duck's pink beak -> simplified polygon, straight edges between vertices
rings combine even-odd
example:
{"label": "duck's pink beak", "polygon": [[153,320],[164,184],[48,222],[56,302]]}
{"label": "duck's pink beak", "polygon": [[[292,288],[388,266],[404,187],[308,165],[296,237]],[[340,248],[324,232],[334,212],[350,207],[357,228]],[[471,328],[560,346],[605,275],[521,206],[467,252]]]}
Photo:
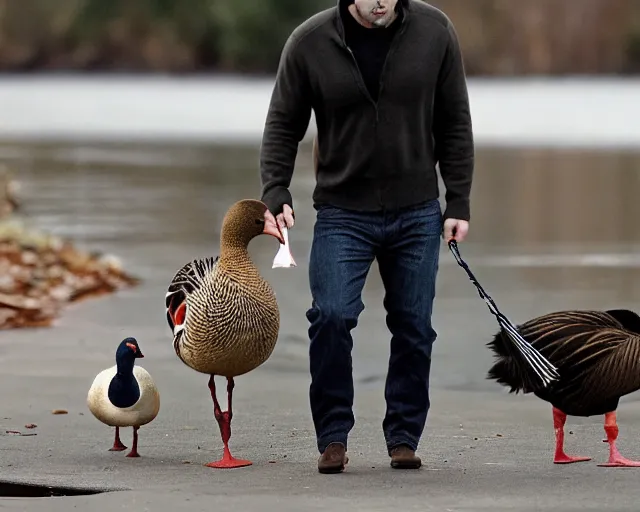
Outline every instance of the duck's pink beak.
{"label": "duck's pink beak", "polygon": [[285,243],[283,236],[275,221],[270,219],[265,219],[265,228],[264,226],[263,234],[274,236],[281,244]]}

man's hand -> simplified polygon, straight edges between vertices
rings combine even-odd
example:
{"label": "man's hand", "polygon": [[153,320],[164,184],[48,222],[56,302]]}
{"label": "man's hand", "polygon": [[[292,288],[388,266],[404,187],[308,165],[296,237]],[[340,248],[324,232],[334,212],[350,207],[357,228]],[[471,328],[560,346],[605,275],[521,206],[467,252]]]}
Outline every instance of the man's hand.
{"label": "man's hand", "polygon": [[275,219],[270,211],[266,209],[264,216],[266,221],[271,220],[277,223],[278,227],[282,230],[285,226],[290,229],[294,226],[294,222],[293,211],[290,206],[285,204],[283,208],[283,212],[277,215]]}
{"label": "man's hand", "polygon": [[445,220],[444,224],[443,235],[444,239],[448,242],[454,238],[458,242],[462,242],[465,238],[468,232],[469,228],[469,224],[467,221],[456,219],[450,218]]}

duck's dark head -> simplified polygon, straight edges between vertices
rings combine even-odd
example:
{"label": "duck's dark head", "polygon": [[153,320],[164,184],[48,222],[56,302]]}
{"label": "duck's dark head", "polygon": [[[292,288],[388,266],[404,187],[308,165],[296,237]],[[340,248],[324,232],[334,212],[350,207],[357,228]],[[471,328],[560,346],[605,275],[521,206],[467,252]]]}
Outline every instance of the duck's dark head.
{"label": "duck's dark head", "polygon": [[622,324],[625,329],[634,333],[640,335],[640,316],[634,312],[626,309],[615,309],[613,310],[607,310],[606,312],[613,317]]}
{"label": "duck's dark head", "polygon": [[132,337],[128,337],[122,340],[117,349],[116,354],[116,360],[118,363],[125,362],[133,362],[137,358],[143,358],[144,356],[141,351],[136,339]]}
{"label": "duck's dark head", "polygon": [[222,227],[221,240],[222,245],[245,246],[255,237],[264,234],[270,235],[276,238],[280,243],[284,243],[284,238],[274,219],[265,220],[265,214],[268,208],[262,201],[250,199],[246,199],[237,202],[230,207],[224,218]]}

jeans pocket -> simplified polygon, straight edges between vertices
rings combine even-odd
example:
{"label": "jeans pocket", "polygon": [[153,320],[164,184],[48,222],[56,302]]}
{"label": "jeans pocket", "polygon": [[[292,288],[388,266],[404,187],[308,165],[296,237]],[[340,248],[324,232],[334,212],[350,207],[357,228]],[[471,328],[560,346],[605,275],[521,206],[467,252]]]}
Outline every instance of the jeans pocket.
{"label": "jeans pocket", "polygon": [[401,225],[401,231],[409,233],[418,233],[429,236],[439,236],[442,234],[443,216],[439,201],[436,199],[420,207],[408,210],[401,218],[400,227]]}

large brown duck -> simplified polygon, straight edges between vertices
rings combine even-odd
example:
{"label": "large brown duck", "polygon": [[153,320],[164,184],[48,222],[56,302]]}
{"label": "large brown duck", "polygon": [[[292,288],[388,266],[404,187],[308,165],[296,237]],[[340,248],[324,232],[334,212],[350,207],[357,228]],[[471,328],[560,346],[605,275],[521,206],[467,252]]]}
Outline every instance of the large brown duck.
{"label": "large brown duck", "polygon": [[[196,371],[210,375],[209,387],[214,406],[214,415],[219,425],[224,446],[223,458],[206,466],[217,468],[233,468],[251,465],[251,461],[236,459],[231,455],[228,445],[231,433],[233,379],[255,369],[268,359],[275,347],[279,331],[279,309],[274,292],[252,261],[248,252],[248,245],[253,238],[262,234],[274,236],[283,244],[283,235],[275,223],[265,222],[264,216],[267,206],[258,200],[242,200],[233,205],[226,214],[222,225],[219,257],[191,261],[179,270],[170,283],[166,297],[167,321],[174,335],[173,343],[177,356],[187,365]],[[214,379],[216,375],[227,377],[228,410],[223,412],[217,399]]]}
{"label": "large brown duck", "polygon": [[489,371],[488,377],[510,388],[510,392],[533,393],[552,405],[556,443],[554,463],[563,464],[592,460],[590,457],[577,457],[567,455],[564,450],[564,427],[567,415],[582,417],[605,415],[604,428],[610,448],[610,456],[608,462],[598,466],[619,467],[640,467],[640,462],[629,460],[622,456],[616,447],[618,432],[616,413],[620,398],[640,389],[640,316],[629,310],[620,309],[603,311],[560,311],[540,316],[518,326],[520,334],[557,368],[560,375],[560,379],[547,388],[535,390],[530,382],[518,372],[509,355],[508,346],[501,330],[488,345],[497,354],[497,361]]}

